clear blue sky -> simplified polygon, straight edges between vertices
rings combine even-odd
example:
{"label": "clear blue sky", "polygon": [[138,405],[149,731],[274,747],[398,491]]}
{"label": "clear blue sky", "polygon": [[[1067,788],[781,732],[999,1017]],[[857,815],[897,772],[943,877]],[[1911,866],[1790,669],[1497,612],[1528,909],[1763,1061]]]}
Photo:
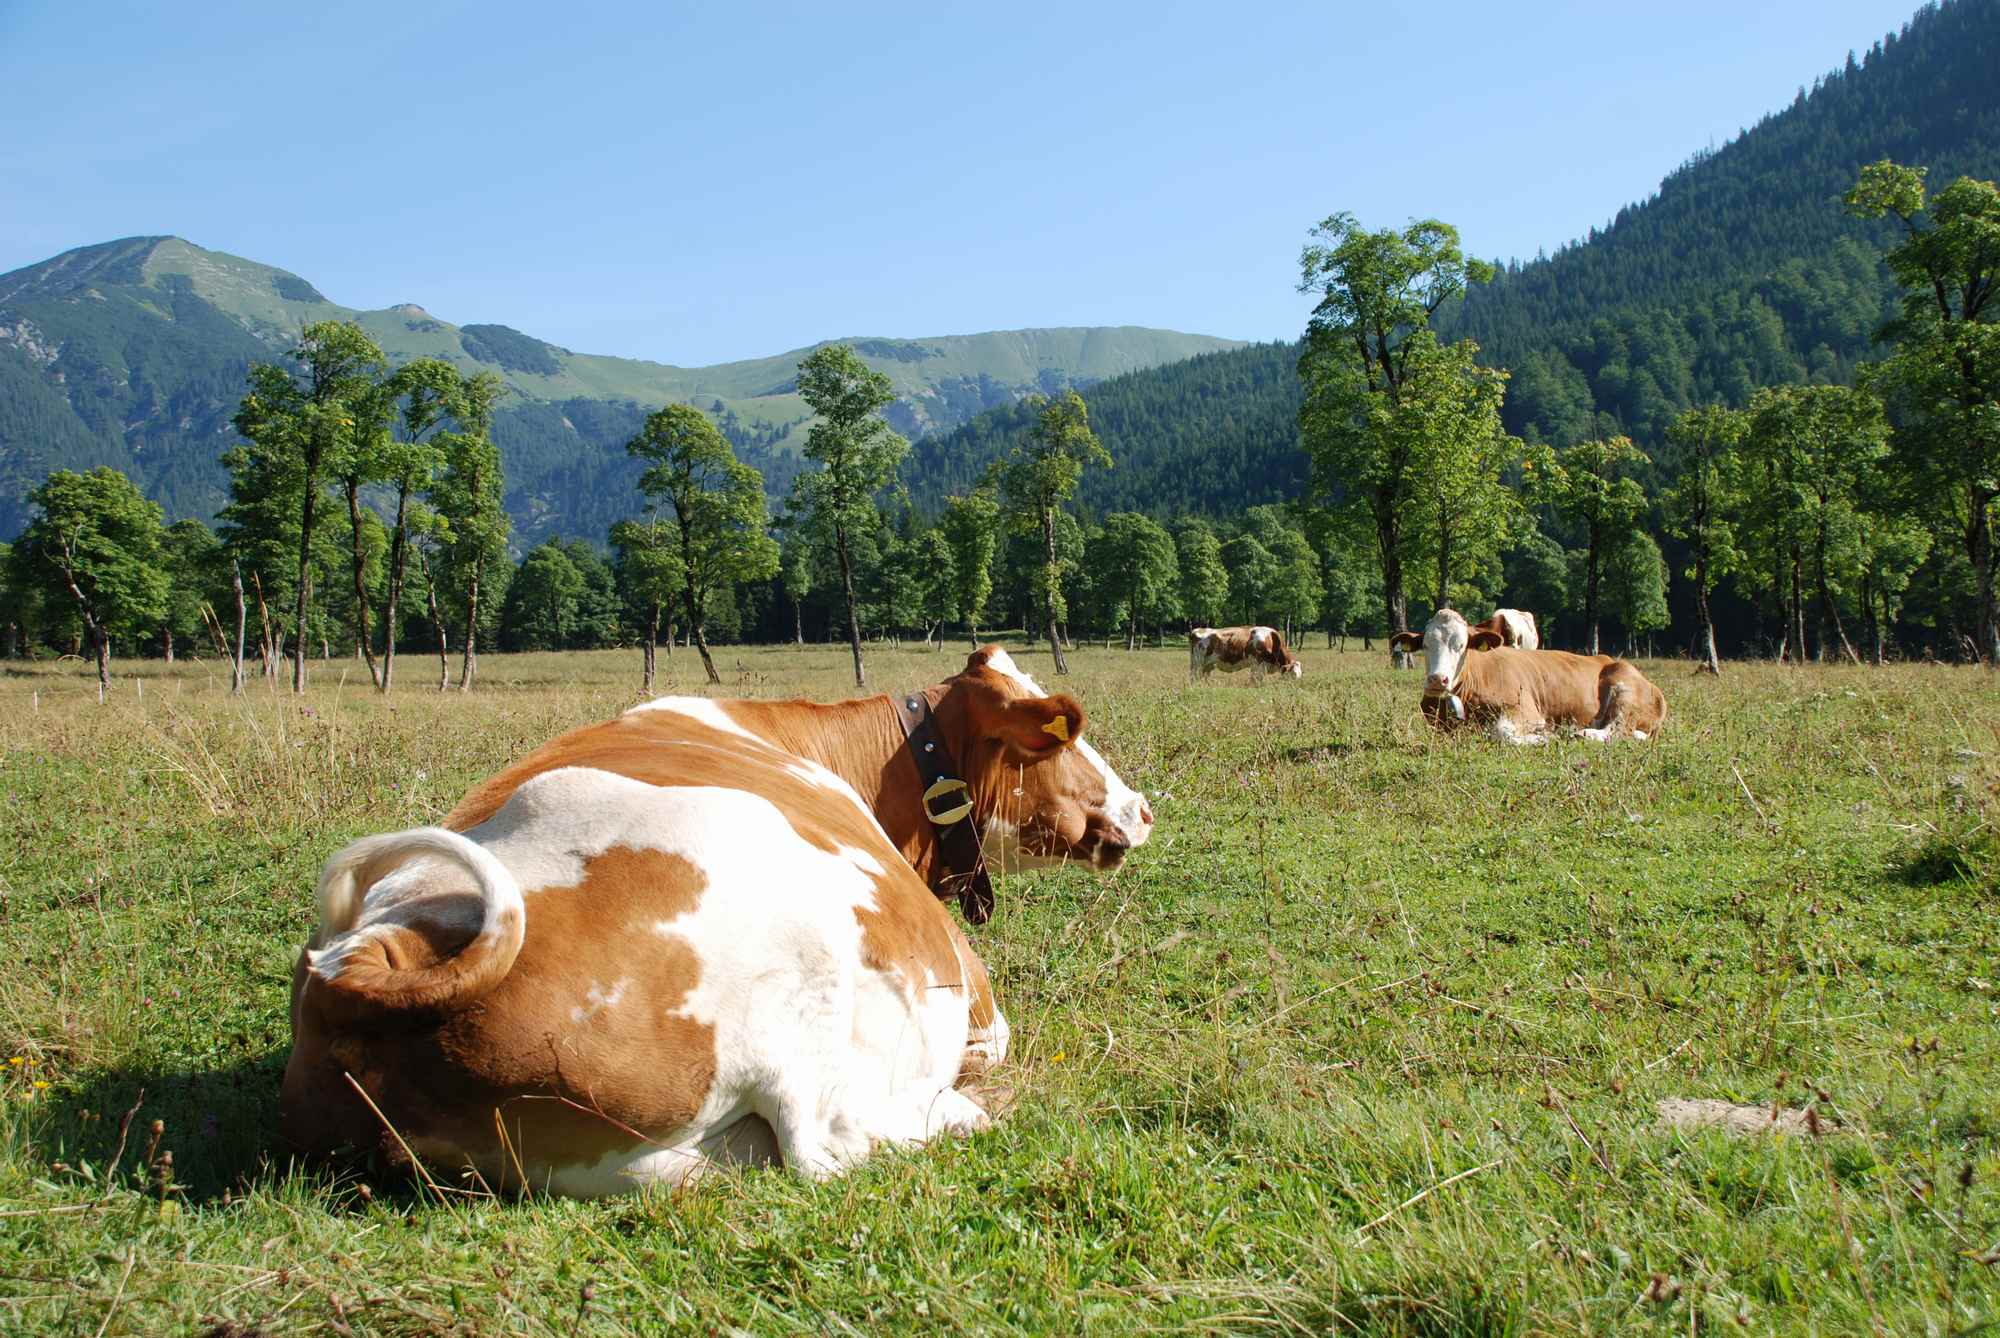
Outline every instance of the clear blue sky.
{"label": "clear blue sky", "polygon": [[287,268],[351,307],[417,302],[451,322],[502,322],[573,349],[696,364],[755,356],[844,335],[920,336],[1028,326],[1141,324],[1248,339],[1295,336],[1307,305],[1293,290],[1297,252],[1311,222],[1344,208],[1375,226],[1431,215],[1458,224],[1473,253],[1502,258],[1555,248],[1647,193],[1694,150],[1723,142],[1909,17],[1913,0],[1811,0],[1780,6],[1696,0],[1674,5],[1523,2],[1512,15],[1473,0],[1419,6],[1342,4],[762,5],[356,3],[327,5],[0,2],[0,273],[85,243],[159,232]]}

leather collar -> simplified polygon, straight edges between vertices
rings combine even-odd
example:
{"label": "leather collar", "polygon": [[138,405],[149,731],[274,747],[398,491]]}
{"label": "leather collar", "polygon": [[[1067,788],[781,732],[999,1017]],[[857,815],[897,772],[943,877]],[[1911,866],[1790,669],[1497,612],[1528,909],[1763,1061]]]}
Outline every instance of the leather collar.
{"label": "leather collar", "polygon": [[990,918],[995,900],[973,814],[972,797],[967,783],[958,776],[955,762],[923,692],[911,691],[892,697],[923,791],[920,803],[932,825],[938,847],[931,882],[932,890],[941,898],[956,897],[967,922],[978,926]]}

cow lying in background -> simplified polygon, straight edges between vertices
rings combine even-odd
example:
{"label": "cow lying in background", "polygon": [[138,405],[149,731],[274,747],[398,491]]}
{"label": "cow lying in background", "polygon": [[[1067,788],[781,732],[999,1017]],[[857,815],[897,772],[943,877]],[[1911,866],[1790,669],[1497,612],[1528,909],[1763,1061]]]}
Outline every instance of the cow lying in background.
{"label": "cow lying in background", "polygon": [[1666,712],[1663,696],[1631,663],[1611,657],[1503,647],[1499,633],[1489,629],[1472,630],[1458,612],[1443,608],[1431,620],[1422,634],[1403,632],[1391,641],[1396,649],[1425,652],[1424,710],[1433,723],[1443,728],[1466,722],[1485,725],[1504,742],[1537,744],[1545,741],[1552,727],[1573,727],[1584,737],[1600,741],[1626,736],[1644,740],[1657,732]]}
{"label": "cow lying in background", "polygon": [[1532,651],[1539,649],[1539,638],[1534,614],[1512,609],[1496,609],[1486,620],[1471,626],[1470,631],[1475,634],[1481,631],[1491,632],[1499,636],[1501,645]]}
{"label": "cow lying in background", "polygon": [[1217,668],[1229,674],[1249,667],[1253,682],[1259,683],[1266,673],[1289,675],[1295,679],[1302,678],[1303,668],[1276,629],[1264,625],[1220,629],[1196,628],[1189,633],[1190,653],[1190,682],[1206,677]]}
{"label": "cow lying in background", "polygon": [[955,1082],[1004,1058],[1009,1033],[981,962],[934,891],[961,851],[1007,868],[1074,860],[1107,871],[1148,838],[1153,814],[1083,739],[1085,713],[1072,697],[1046,695],[1000,648],[985,647],[951,680],[922,692],[832,704],[666,698],[560,737],[471,791],[441,825],[358,840],[328,861],[319,886],[320,927],[293,972],[291,1051],[280,1100],[284,1132],[303,1151],[377,1147],[393,1161],[475,1169],[492,1186],[588,1197],[683,1181],[714,1162],[774,1160],[814,1178],[855,1165],[879,1142],[910,1143],[985,1127],[987,1115]]}

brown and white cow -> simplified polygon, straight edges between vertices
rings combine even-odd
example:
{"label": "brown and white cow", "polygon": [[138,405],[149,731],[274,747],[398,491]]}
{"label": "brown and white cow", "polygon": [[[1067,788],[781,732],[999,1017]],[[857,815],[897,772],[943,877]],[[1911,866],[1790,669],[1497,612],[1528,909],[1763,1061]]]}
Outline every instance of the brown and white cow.
{"label": "brown and white cow", "polygon": [[983,965],[928,882],[940,858],[937,822],[967,796],[987,860],[1009,869],[1076,860],[1108,871],[1150,836],[1152,812],[1083,739],[1085,713],[1072,697],[1047,694],[992,645],[916,703],[968,791],[927,798],[898,702],[883,697],[832,704],[666,698],[561,736],[472,790],[440,825],[358,840],[331,858],[319,883],[320,926],[293,973],[291,1052],[280,1101],[285,1134],[304,1151],[378,1148],[395,1160],[477,1170],[491,1185],[589,1197],[684,1180],[716,1161],[777,1161],[815,1178],[852,1166],[878,1145],[984,1128],[988,1116],[955,1082],[1005,1057],[1008,1033]]}
{"label": "brown and white cow", "polygon": [[1532,651],[1539,649],[1539,637],[1534,615],[1528,612],[1505,608],[1496,610],[1486,619],[1470,627],[1472,632],[1489,631],[1499,636],[1501,645]]}
{"label": "brown and white cow", "polygon": [[1190,631],[1190,682],[1206,677],[1217,668],[1229,674],[1247,668],[1251,671],[1253,683],[1260,683],[1266,673],[1302,678],[1304,668],[1276,629],[1261,625],[1220,629],[1196,628]]}
{"label": "brown and white cow", "polygon": [[1598,741],[1627,736],[1643,740],[1657,733],[1666,711],[1662,693],[1629,662],[1611,657],[1504,647],[1499,633],[1489,629],[1474,631],[1457,611],[1441,609],[1421,633],[1403,632],[1391,640],[1396,649],[1414,651],[1421,646],[1425,657],[1424,713],[1443,728],[1469,722],[1486,726],[1501,741],[1528,744],[1544,743],[1553,727],[1572,727],[1583,737]]}

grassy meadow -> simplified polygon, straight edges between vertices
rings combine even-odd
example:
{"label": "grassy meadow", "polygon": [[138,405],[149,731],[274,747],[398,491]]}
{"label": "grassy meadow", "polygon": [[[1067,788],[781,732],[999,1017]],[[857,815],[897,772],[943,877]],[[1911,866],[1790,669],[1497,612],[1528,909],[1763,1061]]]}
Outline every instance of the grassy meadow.
{"label": "grassy meadow", "polygon": [[[1653,744],[1517,749],[1430,734],[1416,711],[1417,678],[1356,649],[1307,649],[1303,684],[1185,686],[1185,650],[1081,650],[1072,661],[1094,741],[1157,811],[1156,835],[1115,879],[1071,869],[1005,880],[993,922],[972,932],[1014,1028],[1011,1111],[986,1135],[876,1159],[849,1177],[815,1186],[776,1172],[735,1172],[683,1192],[584,1204],[375,1183],[288,1164],[272,1142],[290,966],[310,926],[317,866],[348,838],[435,820],[477,779],[551,735],[636,700],[637,652],[487,657],[471,698],[429,692],[421,658],[384,702],[353,663],[322,665],[302,701],[257,683],[238,701],[209,665],[126,664],[106,706],[78,665],[0,672],[0,1330],[31,1333],[1234,1332],[1453,1334],[1974,1332],[2000,1320],[2000,960],[1995,953],[2000,686],[1978,669],[1731,666],[1718,682],[1673,661],[1646,664],[1669,698],[1668,728]],[[849,696],[844,648],[720,650],[726,696]],[[1809,1109],[1816,1132],[1747,1138],[1663,1127],[1656,1103],[1675,1097]],[[941,678],[963,663],[957,647],[871,651],[871,681],[887,689]],[[661,690],[700,691],[698,663],[677,653]]]}

